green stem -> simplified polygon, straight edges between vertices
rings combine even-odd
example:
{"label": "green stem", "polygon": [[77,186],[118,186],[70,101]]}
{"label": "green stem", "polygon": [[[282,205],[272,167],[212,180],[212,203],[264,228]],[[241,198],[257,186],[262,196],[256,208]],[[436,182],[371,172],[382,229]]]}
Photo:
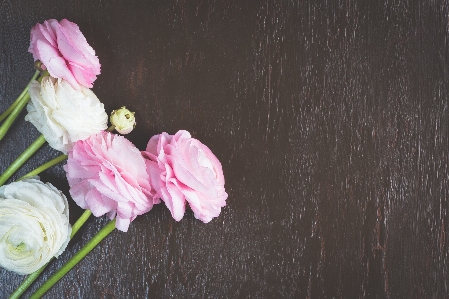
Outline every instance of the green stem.
{"label": "green stem", "polygon": [[43,135],[40,135],[15,161],[0,175],[0,186],[2,186],[20,167],[39,149],[42,145],[46,143],[46,141]]}
{"label": "green stem", "polygon": [[29,101],[30,97],[29,93],[26,93],[21,99],[19,103],[17,104],[4,122],[0,128],[0,140],[2,140],[13,123],[22,110],[26,105]]}
{"label": "green stem", "polygon": [[[0,140],[2,140],[13,123],[23,109],[27,104],[30,99],[30,95],[28,91],[28,88],[26,88],[26,92],[24,95],[19,101],[10,113],[9,115],[0,128]],[[38,80],[40,83],[44,77],[49,75],[48,71],[44,71]]]}
{"label": "green stem", "polygon": [[[11,295],[8,299],[18,299],[28,288],[37,278],[50,262],[51,260],[50,261],[40,268],[40,269],[33,273],[28,276],[21,284]],[[73,237],[82,226],[87,220],[90,216],[92,214],[90,210],[85,210],[84,212],[72,227],[72,232],[70,238],[71,240]]]}
{"label": "green stem", "polygon": [[115,229],[115,219],[111,221],[102,229],[78,252],[63,266],[53,275],[39,288],[33,293],[29,299],[36,299],[40,298],[57,282],[69,271],[81,260],[110,233]]}
{"label": "green stem", "polygon": [[51,260],[48,262],[43,266],[39,269],[28,276],[11,295],[9,298],[10,299],[18,299],[28,288],[37,278],[40,274],[46,267],[50,262]]}
{"label": "green stem", "polygon": [[68,156],[63,154],[57,157],[42,165],[25,175],[19,179],[17,180],[22,180],[27,178],[35,176],[42,172],[59,163],[67,159]]}
{"label": "green stem", "polygon": [[92,213],[90,210],[85,210],[83,214],[80,217],[75,223],[72,227],[72,232],[70,238],[71,240],[73,237],[83,225],[85,223]]}
{"label": "green stem", "polygon": [[26,87],[19,96],[14,102],[5,112],[0,115],[0,122],[4,120],[11,112],[17,105],[27,92],[28,90],[28,88],[32,81],[36,80],[39,74],[39,71],[36,71],[32,78]]}

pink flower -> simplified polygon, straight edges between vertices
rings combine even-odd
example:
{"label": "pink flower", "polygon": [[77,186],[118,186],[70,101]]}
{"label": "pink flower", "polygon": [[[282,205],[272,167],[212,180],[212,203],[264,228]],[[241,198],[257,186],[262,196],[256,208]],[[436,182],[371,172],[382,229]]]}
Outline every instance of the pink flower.
{"label": "pink flower", "polygon": [[156,197],[161,197],[177,222],[181,220],[185,212],[185,203],[188,202],[196,218],[206,223],[219,215],[222,207],[226,205],[227,194],[224,188],[224,177],[221,164],[209,148],[197,140],[192,138],[189,132],[180,130],[174,136],[164,133],[152,137],[148,143],[146,151],[141,153],[148,158],[146,162],[151,184],[156,191]]}
{"label": "pink flower", "polygon": [[96,75],[100,75],[100,64],[93,49],[88,43],[76,24],[64,19],[59,22],[51,18],[43,24],[38,24],[31,29],[30,43],[29,52],[33,54],[34,61],[39,60],[43,63],[42,67],[47,69],[51,76],[55,78],[61,78],[67,80],[75,89],[79,89],[81,85],[91,88],[93,83],[96,79]]}
{"label": "pink flower", "polygon": [[129,141],[124,137],[103,131],[83,141],[77,141],[72,150],[69,151],[67,164],[64,166],[70,187],[70,193],[75,202],[82,208],[91,210],[94,215],[98,217],[107,213],[111,219],[116,218],[116,228],[122,231],[127,231],[130,223],[138,215],[144,214],[152,209],[153,205],[159,203],[160,199],[154,199],[155,194],[149,182],[149,177],[146,171],[145,162],[139,150]]}

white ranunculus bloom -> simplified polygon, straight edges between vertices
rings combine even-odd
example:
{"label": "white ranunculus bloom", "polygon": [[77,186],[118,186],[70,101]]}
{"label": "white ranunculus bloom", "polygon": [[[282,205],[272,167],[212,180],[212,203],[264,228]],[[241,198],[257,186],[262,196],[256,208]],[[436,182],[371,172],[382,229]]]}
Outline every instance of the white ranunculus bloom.
{"label": "white ranunculus bloom", "polygon": [[91,135],[96,134],[107,128],[108,116],[104,110],[104,106],[90,89],[82,87],[78,90],[74,89],[67,81],[50,77],[44,77],[41,83],[36,81],[30,84],[29,91],[31,100],[27,107],[28,113],[24,119],[30,121],[44,136],[50,146],[65,153],[72,148],[74,142],[88,138]]}
{"label": "white ranunculus bloom", "polygon": [[35,179],[29,179],[22,181],[16,182],[0,187],[0,267],[22,274],[28,274],[34,272],[44,265],[53,257],[59,256],[65,249],[70,238],[71,230],[69,219],[68,203],[65,195],[49,183],[45,184]]}

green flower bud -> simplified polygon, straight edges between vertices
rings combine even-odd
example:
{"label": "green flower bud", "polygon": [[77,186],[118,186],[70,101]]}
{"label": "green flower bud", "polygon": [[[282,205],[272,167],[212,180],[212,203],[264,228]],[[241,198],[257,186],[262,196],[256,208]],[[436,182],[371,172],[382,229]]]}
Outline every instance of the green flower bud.
{"label": "green flower bud", "polygon": [[35,69],[39,71],[39,72],[43,72],[47,69],[46,68],[42,63],[40,60],[36,60],[34,64]]}
{"label": "green flower bud", "polygon": [[110,120],[111,124],[115,126],[115,130],[121,134],[127,134],[131,132],[134,128],[136,125],[135,118],[134,113],[135,115],[135,112],[131,112],[124,106],[120,108],[120,109],[112,111],[110,118]]}

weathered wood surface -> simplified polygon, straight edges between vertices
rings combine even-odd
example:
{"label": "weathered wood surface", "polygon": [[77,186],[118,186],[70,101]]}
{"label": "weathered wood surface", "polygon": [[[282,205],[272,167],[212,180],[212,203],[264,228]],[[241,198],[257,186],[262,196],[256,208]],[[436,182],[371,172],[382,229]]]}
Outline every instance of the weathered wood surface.
{"label": "weathered wood surface", "polygon": [[[47,294],[45,298],[448,298],[448,155],[449,151],[448,76],[448,2],[415,0],[355,1],[142,1],[16,1],[0,1],[0,109],[5,109],[21,91],[33,74],[31,54],[27,53],[30,27],[49,18],[66,18],[78,24],[102,63],[102,72],[93,88],[108,112],[125,104],[137,113],[138,127],[127,137],[143,150],[150,136],[164,131],[172,134],[184,128],[212,149],[223,165],[229,197],[220,217],[207,224],[197,221],[189,211],[181,222],[175,222],[162,204],[136,219],[127,233],[114,232]],[[40,134],[22,118],[0,144],[0,172]],[[91,218],[58,261],[53,262],[31,289],[35,289],[95,234],[109,220]],[[23,277],[0,268],[0,298],[5,298],[19,285]],[[19,176],[59,154],[45,146],[15,177]],[[61,166],[43,173],[42,179],[53,183],[67,194],[68,188]],[[82,211],[71,200],[71,221],[75,221]]]}

